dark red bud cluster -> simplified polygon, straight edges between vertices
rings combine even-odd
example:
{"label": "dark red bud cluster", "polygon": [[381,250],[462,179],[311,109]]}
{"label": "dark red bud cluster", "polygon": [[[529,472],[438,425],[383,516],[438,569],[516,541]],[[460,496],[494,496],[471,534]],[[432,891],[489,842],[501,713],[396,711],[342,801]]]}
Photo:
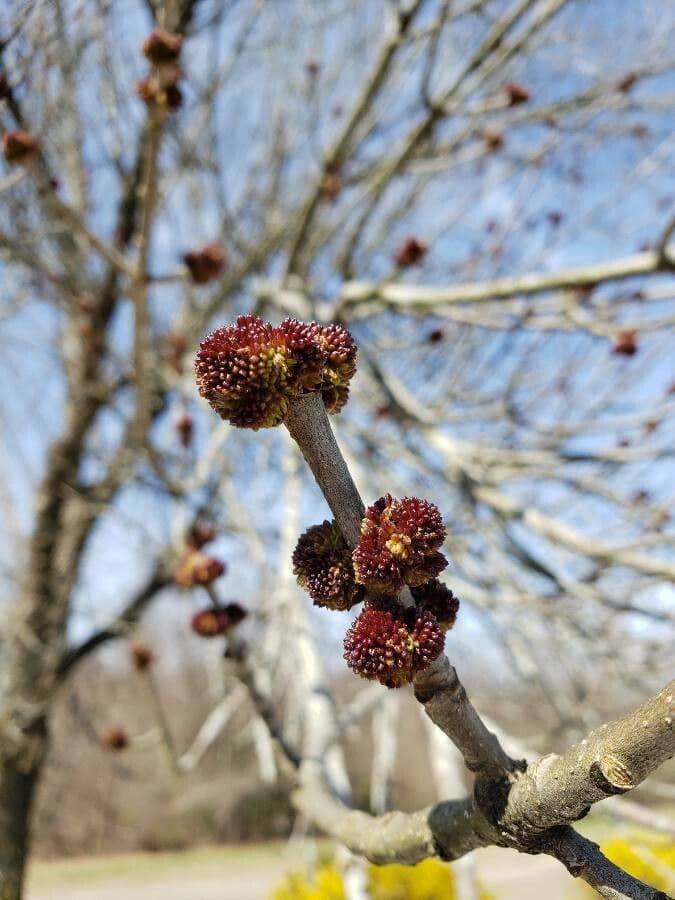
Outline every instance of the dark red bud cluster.
{"label": "dark red bud cluster", "polygon": [[487,151],[493,153],[497,152],[503,148],[505,141],[503,134],[500,132],[490,130],[485,132],[483,136],[485,147]]}
{"label": "dark red bud cluster", "polygon": [[613,347],[613,353],[621,355],[632,356],[636,354],[638,349],[638,342],[637,340],[638,334],[637,330],[631,329],[624,329],[618,333],[615,339]]}
{"label": "dark red bud cluster", "polygon": [[335,522],[324,521],[323,523],[310,527],[299,539],[293,555],[293,570],[299,585],[306,590],[316,605],[335,610],[347,610],[363,600],[363,587],[356,584],[350,550]]}
{"label": "dark red bud cluster", "polygon": [[193,283],[201,285],[206,284],[218,278],[225,271],[227,264],[227,258],[221,247],[213,243],[205,246],[200,249],[186,252],[183,258],[184,263],[188,270]]}
{"label": "dark red bud cluster", "polygon": [[190,548],[184,555],[174,571],[174,582],[181,587],[190,588],[197,586],[207,586],[224,574],[226,568],[223,562],[215,557],[205,554],[200,551]]}
{"label": "dark red bud cluster", "polygon": [[16,130],[5,133],[3,140],[3,151],[6,161],[11,164],[23,164],[28,162],[38,154],[40,147],[39,140],[33,135],[28,132],[21,130]]}
{"label": "dark red bud cluster", "polygon": [[238,427],[257,429],[276,426],[285,419],[289,399],[313,391],[321,391],[329,412],[338,412],[347,400],[349,382],[355,370],[356,348],[349,332],[341,326],[333,325],[323,328],[316,323],[302,323],[295,319],[286,319],[277,327],[253,315],[239,316],[235,324],[215,330],[201,344],[195,363],[195,373],[200,394],[223,419]]}
{"label": "dark red bud cluster", "polygon": [[186,449],[191,446],[194,429],[194,419],[187,413],[182,413],[176,421],[176,431],[181,445]]}
{"label": "dark red bud cluster", "polygon": [[135,642],[131,647],[131,661],[137,671],[141,672],[149,669],[152,665],[155,659],[154,654],[150,646],[142,642]]}
{"label": "dark red bud cluster", "polygon": [[154,67],[152,73],[136,82],[136,94],[148,106],[158,106],[173,110],[179,109],[183,102],[183,97],[180,82],[183,77],[183,73],[178,63],[180,58],[183,39],[181,35],[171,33],[163,29],[156,29],[141,43],[141,52]]}
{"label": "dark red bud cluster", "polygon": [[408,268],[416,265],[422,262],[426,255],[429,248],[427,243],[413,236],[405,239],[394,254],[394,262],[400,268]]}
{"label": "dark red bud cluster", "polygon": [[446,532],[440,512],[434,504],[417,498],[404,498],[398,501],[390,495],[386,495],[367,509],[363,520],[361,538],[353,554],[353,559],[357,582],[379,594],[395,594],[406,584],[411,587],[422,585],[439,574],[447,565],[447,559],[438,551],[445,537]]}
{"label": "dark red bud cluster", "polygon": [[514,81],[509,81],[504,86],[504,91],[510,106],[514,106],[526,103],[530,100],[530,91],[523,85]]}
{"label": "dark red bud cluster", "polygon": [[119,726],[110,726],[102,732],[99,738],[101,744],[105,747],[116,752],[120,752],[126,749],[129,745],[129,739],[124,729]]}
{"label": "dark red bud cluster", "polygon": [[425,584],[411,589],[418,608],[434,615],[439,625],[444,631],[448,631],[454,626],[459,608],[459,600],[447,586],[435,578]]}
{"label": "dark red bud cluster", "polygon": [[191,629],[202,638],[211,638],[225,635],[244,620],[247,616],[246,610],[235,601],[222,607],[207,608],[196,613],[191,620]]}
{"label": "dark red bud cluster", "polygon": [[344,643],[344,658],[351,669],[365,679],[378,681],[389,688],[395,688],[411,682],[416,673],[428,667],[442,651],[444,646],[444,633],[432,613],[415,608],[404,610],[394,604],[383,606],[367,603],[347,632]]}
{"label": "dark red bud cluster", "polygon": [[182,45],[182,35],[172,33],[162,29],[155,29],[145,38],[141,45],[141,53],[152,63],[160,66],[169,63],[175,63],[180,57]]}
{"label": "dark red bud cluster", "polygon": [[183,102],[183,96],[180,83],[184,73],[177,67],[163,69],[159,74],[148,76],[138,80],[135,87],[137,96],[148,106],[165,106],[170,110],[174,111],[180,108]]}

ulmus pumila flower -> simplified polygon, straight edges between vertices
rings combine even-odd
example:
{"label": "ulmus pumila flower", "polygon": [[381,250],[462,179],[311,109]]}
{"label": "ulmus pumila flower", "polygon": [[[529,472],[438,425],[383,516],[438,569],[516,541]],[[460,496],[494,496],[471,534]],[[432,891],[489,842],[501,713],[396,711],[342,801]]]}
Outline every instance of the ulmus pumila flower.
{"label": "ulmus pumila flower", "polygon": [[155,77],[148,77],[138,80],[135,88],[137,96],[148,106],[158,105],[165,106],[172,111],[181,107],[183,102],[182,91],[178,82],[179,78],[179,72],[175,77],[161,80]]}
{"label": "ulmus pumila flower", "polygon": [[223,607],[211,608],[200,611],[193,616],[191,623],[192,630],[201,637],[210,638],[224,635],[246,618],[247,612],[237,603],[230,603]]}
{"label": "ulmus pumila flower", "polygon": [[192,418],[189,414],[185,413],[180,415],[176,422],[176,429],[181,445],[186,449],[191,445],[194,428],[194,422]]}
{"label": "ulmus pumila flower", "polygon": [[459,608],[459,600],[448,587],[437,579],[433,579],[423,585],[412,589],[412,593],[418,608],[433,614],[439,625],[444,631],[448,631],[454,626]]}
{"label": "ulmus pumila flower", "polygon": [[337,413],[342,409],[348,400],[349,384],[356,370],[357,349],[351,333],[345,328],[338,324],[332,324],[320,329],[319,342],[326,354],[326,359],[323,372],[322,394],[326,408],[330,413]]}
{"label": "ulmus pumila flower", "polygon": [[293,571],[300,586],[306,590],[316,605],[336,610],[346,610],[363,600],[363,587],[355,583],[351,553],[338,526],[334,522],[324,521],[323,523],[310,527],[299,539],[293,555]]}
{"label": "ulmus pumila flower", "polygon": [[613,352],[617,354],[631,356],[637,354],[638,346],[637,338],[638,332],[633,329],[624,329],[618,333],[615,339],[613,347]]}
{"label": "ulmus pumila flower", "polygon": [[391,688],[399,687],[411,681],[416,673],[424,669],[442,652],[444,644],[444,633],[431,613],[417,609],[403,610],[395,605],[384,607],[367,604],[347,632],[344,643],[344,657],[349,667],[358,675],[369,680],[377,680],[384,685]]}
{"label": "ulmus pumila flower", "polygon": [[399,268],[407,268],[419,264],[424,258],[428,251],[428,244],[417,238],[412,236],[405,239],[394,254],[394,261]]}
{"label": "ulmus pumila flower", "polygon": [[3,140],[3,153],[8,163],[13,164],[17,164],[26,162],[35,156],[39,150],[39,141],[35,136],[25,131],[20,130],[16,130],[5,133]]}
{"label": "ulmus pumila flower", "polygon": [[145,671],[154,663],[154,654],[151,648],[146,644],[142,642],[135,642],[131,648],[131,659],[133,664],[137,671]]}
{"label": "ulmus pumila flower", "polygon": [[513,106],[526,103],[530,100],[530,92],[526,87],[519,83],[512,81],[505,83],[504,90],[510,105]]}
{"label": "ulmus pumila flower", "polygon": [[141,51],[146,58],[151,62],[157,65],[176,62],[180,56],[182,44],[182,35],[171,33],[163,29],[156,29],[149,34],[141,44]]}
{"label": "ulmus pumila flower", "polygon": [[386,494],[367,509],[362,524],[360,541],[352,556],[357,582],[378,593],[391,594],[398,592],[405,584],[414,587],[424,584],[439,574],[447,565],[447,559],[438,551],[443,542],[446,532],[440,512],[434,504],[414,497],[397,500]]}
{"label": "ulmus pumila flower", "polygon": [[120,752],[126,749],[129,744],[129,739],[125,731],[120,726],[110,726],[102,732],[99,739],[102,745],[116,752]]}
{"label": "ulmus pumila flower", "polygon": [[189,251],[184,255],[183,260],[190,274],[192,281],[196,284],[205,284],[219,277],[227,265],[227,259],[223,250],[217,244],[210,244],[198,250]]}
{"label": "ulmus pumila flower", "polygon": [[183,557],[174,571],[174,580],[177,585],[187,588],[198,586],[208,586],[225,572],[225,564],[215,557],[203,553],[199,551],[190,549]]}
{"label": "ulmus pumila flower", "polygon": [[275,327],[254,315],[239,316],[234,325],[215,330],[201,343],[195,364],[196,379],[200,394],[223,419],[238,427],[247,427],[254,430],[279,425],[287,415],[289,399],[334,384],[341,389],[344,403],[347,371],[353,364],[353,350],[346,345],[346,339],[338,329],[322,329],[315,323],[304,323],[288,318]]}

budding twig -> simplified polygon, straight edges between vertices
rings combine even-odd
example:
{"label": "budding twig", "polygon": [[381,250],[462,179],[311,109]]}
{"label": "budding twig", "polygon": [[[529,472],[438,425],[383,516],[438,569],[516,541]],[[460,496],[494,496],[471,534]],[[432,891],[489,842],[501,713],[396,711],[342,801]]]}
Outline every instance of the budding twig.
{"label": "budding twig", "polygon": [[340,530],[351,549],[355,548],[359,541],[361,525],[365,508],[345,461],[335,439],[326,411],[321,393],[310,393],[290,400],[285,423],[288,431],[299,447],[333,513]]}

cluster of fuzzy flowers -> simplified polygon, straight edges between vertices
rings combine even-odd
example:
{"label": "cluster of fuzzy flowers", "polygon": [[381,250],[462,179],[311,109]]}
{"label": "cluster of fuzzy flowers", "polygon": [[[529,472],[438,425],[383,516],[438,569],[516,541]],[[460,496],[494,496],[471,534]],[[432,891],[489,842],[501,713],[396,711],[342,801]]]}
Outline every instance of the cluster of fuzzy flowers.
{"label": "cluster of fuzzy flowers", "polygon": [[186,252],[183,257],[184,263],[194,284],[202,285],[210,282],[221,276],[227,265],[227,258],[223,250],[217,244],[211,243],[199,249]]}
{"label": "cluster of fuzzy flowers", "polygon": [[3,151],[6,161],[10,164],[24,164],[29,162],[39,153],[40,147],[38,139],[33,135],[28,132],[21,130],[16,130],[5,133],[3,140]]}
{"label": "cluster of fuzzy flowers", "polygon": [[120,752],[126,749],[129,745],[130,741],[128,735],[122,727],[115,725],[111,725],[102,731],[99,737],[100,743],[106,748],[115,752]]}
{"label": "cluster of fuzzy flowers", "polygon": [[[459,604],[456,596],[436,578],[448,564],[440,549],[447,532],[436,505],[412,496],[398,500],[387,494],[366,510],[358,544],[352,551],[335,520],[310,527],[299,539],[292,558],[294,574],[317,606],[345,612],[365,600],[364,607],[345,635],[344,656],[349,666],[359,675],[393,688],[411,682],[416,674],[429,666],[443,650],[446,631],[454,626]],[[240,316],[233,325],[215,330],[201,344],[194,366],[199,393],[221,417],[234,425],[255,430],[281,424],[288,414],[289,401],[311,392],[320,392],[328,412],[338,412],[346,402],[356,362],[356,348],[350,333],[337,323],[325,327],[288,318],[276,327],[253,315]],[[205,637],[220,634],[229,627],[224,611],[210,608],[194,616],[193,628]],[[398,265],[411,265],[425,254],[426,246],[410,240]]]}
{"label": "cluster of fuzzy flowers", "polygon": [[344,657],[349,667],[365,679],[378,681],[390,688],[399,687],[411,681],[416,673],[428,667],[444,648],[444,633],[433,613],[415,607],[404,609],[394,603],[390,606],[368,603],[347,632],[344,643]]}
{"label": "cluster of fuzzy flowers", "polygon": [[157,28],[141,43],[141,52],[152,65],[152,73],[136,82],[136,94],[148,106],[165,107],[170,110],[178,109],[182,105],[183,97],[179,82],[184,75],[179,65],[182,44],[182,36]]}
{"label": "cluster of fuzzy flowers", "polygon": [[173,573],[174,582],[180,587],[189,588],[197,586],[207,586],[224,574],[226,568],[223,562],[215,557],[204,553],[198,550],[189,548],[180,560]]}
{"label": "cluster of fuzzy flowers", "polygon": [[[327,521],[308,529],[300,538],[293,555],[293,569],[299,585],[307,591],[316,605],[337,610],[346,610],[366,599],[364,607],[347,632],[344,644],[344,657],[350,667],[363,678],[379,681],[388,687],[398,687],[409,682],[443,651],[445,632],[453,627],[460,603],[450,589],[435,578],[448,563],[439,551],[446,532],[439,511],[434,504],[415,498],[394,499],[387,494],[368,509],[363,520],[361,538],[352,554],[336,523]],[[410,587],[414,605],[405,608],[396,597],[405,585]]]}
{"label": "cluster of fuzzy flowers", "polygon": [[398,592],[406,585],[416,587],[425,584],[440,573],[447,565],[447,559],[438,551],[445,537],[446,532],[440,512],[433,503],[415,498],[395,499],[387,494],[369,507],[363,520],[361,538],[353,556],[356,581],[377,594],[390,594]]}
{"label": "cluster of fuzzy flowers", "polygon": [[349,332],[341,326],[333,325],[323,328],[315,323],[304,323],[288,318],[276,327],[253,315],[239,316],[234,325],[215,330],[201,343],[195,364],[196,381],[201,395],[223,419],[238,427],[257,429],[278,426],[286,416],[289,399],[313,391],[321,391],[329,412],[338,412],[347,400],[350,379],[355,371],[356,348]]}
{"label": "cluster of fuzzy flowers", "polygon": [[239,604],[234,601],[225,605],[205,609],[198,612],[193,616],[191,623],[192,630],[201,637],[210,638],[224,635],[244,620],[248,615],[245,609]]}
{"label": "cluster of fuzzy flowers", "polygon": [[355,582],[351,552],[335,522],[325,521],[321,524],[310,527],[300,538],[293,554],[293,570],[299,585],[306,590],[316,605],[335,610],[347,610],[363,600],[364,588]]}

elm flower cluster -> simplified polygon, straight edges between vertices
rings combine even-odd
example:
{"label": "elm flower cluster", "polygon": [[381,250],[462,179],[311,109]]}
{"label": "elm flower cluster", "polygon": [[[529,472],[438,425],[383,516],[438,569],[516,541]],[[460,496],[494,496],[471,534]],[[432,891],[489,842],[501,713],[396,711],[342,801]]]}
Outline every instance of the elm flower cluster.
{"label": "elm flower cluster", "polygon": [[363,600],[364,588],[355,582],[351,553],[340,530],[334,521],[324,521],[323,523],[310,527],[299,539],[292,558],[294,573],[297,577],[297,582],[310,596],[316,605],[335,610],[347,610]]}
{"label": "elm flower cluster", "polygon": [[330,411],[338,411],[347,399],[348,383],[355,369],[356,349],[348,332],[340,326],[335,325],[324,328],[315,323],[304,323],[288,318],[276,327],[253,315],[238,316],[234,325],[216,329],[201,344],[195,363],[196,380],[201,395],[221,417],[237,427],[256,429],[278,426],[287,415],[289,399],[314,391],[323,391]]}
{"label": "elm flower cluster", "polygon": [[190,588],[197,586],[208,586],[225,572],[225,565],[221,560],[197,550],[189,549],[182,558],[174,571],[174,582],[181,587]]}
{"label": "elm flower cluster", "polygon": [[155,656],[150,646],[142,642],[135,642],[131,647],[131,659],[134,666],[137,671],[142,672],[150,668],[154,662]]}
{"label": "elm flower cluster", "polygon": [[20,164],[27,163],[37,155],[40,149],[40,145],[38,139],[33,135],[28,132],[21,130],[16,130],[5,133],[3,140],[3,151],[6,161],[10,164]]}
{"label": "elm flower cluster", "polygon": [[326,408],[330,413],[337,413],[342,409],[348,400],[349,390],[349,384],[356,370],[356,346],[350,332],[342,326],[335,324],[320,329],[319,341],[326,354],[326,359],[323,372],[322,394]]}
{"label": "elm flower cluster", "polygon": [[394,604],[383,606],[367,603],[347,632],[344,643],[344,657],[349,667],[358,675],[368,680],[376,680],[390,688],[398,688],[411,681],[416,673],[428,667],[442,651],[444,646],[444,633],[432,613],[414,608],[403,610]]}
{"label": "elm flower cluster", "polygon": [[458,599],[448,587],[437,579],[433,579],[421,586],[412,589],[412,593],[418,608],[434,615],[440,627],[445,631],[451,630],[455,623],[460,604]]}
{"label": "elm flower cluster", "polygon": [[172,33],[162,29],[155,29],[144,40],[141,45],[141,52],[150,62],[156,65],[163,65],[177,62],[180,56],[182,45],[182,35]]}
{"label": "elm flower cluster", "polygon": [[362,524],[362,531],[359,543],[353,554],[356,581],[377,594],[395,594],[406,585],[413,587],[421,586],[438,575],[447,565],[447,559],[438,551],[445,537],[446,531],[440,512],[434,504],[418,498],[405,498],[398,500],[387,494],[367,509]]}
{"label": "elm flower cluster", "polygon": [[201,285],[214,280],[220,276],[227,266],[227,258],[223,250],[216,244],[211,243],[197,250],[192,250],[185,253],[183,259],[193,283]]}
{"label": "elm flower cluster", "polygon": [[119,726],[114,725],[107,728],[100,734],[99,739],[103,746],[115,752],[120,752],[126,749],[130,743],[129,738],[124,729]]}
{"label": "elm flower cluster", "polygon": [[136,95],[149,107],[165,107],[170,110],[177,110],[183,104],[183,96],[180,84],[183,74],[179,64],[182,45],[182,36],[162,29],[155,29],[141,44],[141,52],[153,66],[152,71],[136,83]]}
{"label": "elm flower cluster", "polygon": [[191,623],[192,630],[202,638],[211,638],[225,635],[247,617],[247,612],[240,604],[233,602],[221,607],[213,607],[199,611],[193,617]]}

